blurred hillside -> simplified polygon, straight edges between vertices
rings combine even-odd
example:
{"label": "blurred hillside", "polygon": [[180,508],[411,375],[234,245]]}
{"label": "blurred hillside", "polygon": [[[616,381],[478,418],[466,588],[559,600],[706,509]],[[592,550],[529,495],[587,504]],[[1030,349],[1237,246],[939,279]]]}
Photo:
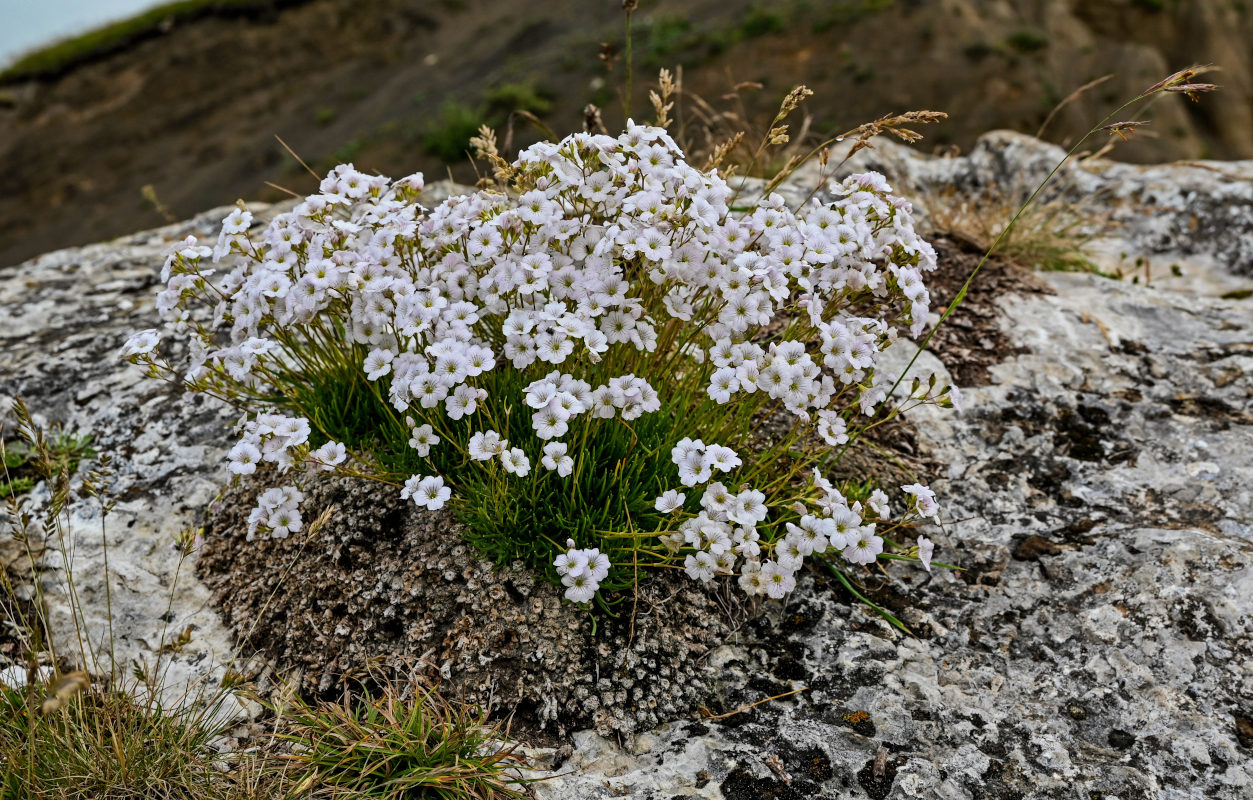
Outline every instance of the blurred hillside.
{"label": "blurred hillside", "polygon": [[[0,82],[0,268],[49,250],[107,238],[242,198],[277,199],[283,195],[266,181],[305,194],[317,184],[274,139],[278,135],[318,171],[347,159],[362,168],[396,176],[418,170],[472,181],[473,169],[458,155],[479,121],[503,127],[512,110],[526,108],[558,134],[581,128],[584,104],[600,104],[610,130],[621,123],[624,22],[619,0],[425,0],[205,0],[196,14],[157,19]],[[807,105],[813,139],[894,111],[923,108],[947,111],[950,120],[927,131],[923,148],[968,148],[978,134],[997,127],[1035,133],[1050,111],[1073,90],[1105,74],[1116,75],[1065,106],[1043,131],[1043,138],[1065,144],[1114,106],[1179,67],[1198,62],[1217,63],[1222,91],[1195,105],[1175,95],[1149,109],[1153,124],[1111,155],[1129,161],[1253,157],[1253,14],[1245,0],[741,0],[644,0],[634,18],[635,114],[646,118],[646,89],[660,67],[683,65],[684,117],[702,107],[696,97],[762,125],[790,87],[804,82],[817,93]],[[511,143],[515,149],[539,134],[515,116]],[[612,75],[598,57],[604,41],[619,51]],[[703,144],[695,122],[687,132],[694,145]]]}

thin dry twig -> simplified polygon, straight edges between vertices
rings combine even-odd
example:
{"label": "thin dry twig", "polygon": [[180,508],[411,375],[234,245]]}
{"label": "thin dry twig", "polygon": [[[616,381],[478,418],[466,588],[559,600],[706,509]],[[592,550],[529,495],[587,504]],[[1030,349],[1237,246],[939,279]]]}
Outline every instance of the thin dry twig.
{"label": "thin dry twig", "polygon": [[321,182],[321,177],[286,143],[281,137],[276,134],[275,138],[300,165],[313,176],[315,180]]}
{"label": "thin dry twig", "polygon": [[733,711],[717,715],[712,714],[706,709],[702,709],[702,715],[706,718],[715,720],[728,718],[739,714],[749,710],[757,706],[803,692],[810,690],[807,686],[770,697],[764,699],[741,707]]}
{"label": "thin dry twig", "polygon": [[297,199],[303,199],[305,195],[302,195],[285,187],[276,184],[269,181],[264,181],[265,185],[285,193]]}
{"label": "thin dry twig", "polygon": [[1114,77],[1113,72],[1091,81],[1076,89],[1056,105],[1052,109],[1041,124],[1035,133],[1035,137],[1041,139],[1043,138],[1042,134],[1049,124],[1064,107],[1075,100],[1087,91],[1105,82]]}

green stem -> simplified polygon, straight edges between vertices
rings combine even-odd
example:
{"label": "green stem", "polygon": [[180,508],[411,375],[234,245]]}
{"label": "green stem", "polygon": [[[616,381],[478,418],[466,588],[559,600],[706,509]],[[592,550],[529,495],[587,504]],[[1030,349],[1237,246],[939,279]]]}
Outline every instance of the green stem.
{"label": "green stem", "polygon": [[866,605],[895,627],[911,636],[916,636],[903,622],[890,612],[872,601],[859,591],[847,577],[841,569],[828,559],[822,559],[822,563],[826,566],[829,572],[857,599]]}
{"label": "green stem", "polygon": [[625,81],[624,114],[627,119],[631,118],[631,104],[633,88],[633,49],[632,22],[634,7],[630,6],[626,10],[625,59]]}

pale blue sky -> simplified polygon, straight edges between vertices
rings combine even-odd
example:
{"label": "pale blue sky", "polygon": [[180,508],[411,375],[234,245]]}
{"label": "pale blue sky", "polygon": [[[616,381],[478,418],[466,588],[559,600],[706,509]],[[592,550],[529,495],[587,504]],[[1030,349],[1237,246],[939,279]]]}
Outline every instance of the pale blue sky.
{"label": "pale blue sky", "polygon": [[23,53],[54,40],[77,34],[111,21],[130,16],[142,10],[160,4],[160,0],[0,0],[0,66],[7,64]]}

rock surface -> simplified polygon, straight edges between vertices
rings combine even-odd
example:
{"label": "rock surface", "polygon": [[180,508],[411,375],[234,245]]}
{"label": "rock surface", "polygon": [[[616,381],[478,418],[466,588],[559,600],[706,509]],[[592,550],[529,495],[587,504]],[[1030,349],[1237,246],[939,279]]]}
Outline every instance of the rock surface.
{"label": "rock surface", "polygon": [[[1148,287],[1086,274],[1047,273],[1013,278],[993,261],[968,301],[984,318],[951,321],[969,350],[983,338],[999,338],[998,355],[973,371],[942,350],[924,353],[914,368],[963,376],[964,411],[911,414],[917,445],[941,469],[929,476],[946,507],[938,557],[962,565],[960,573],[895,566],[869,588],[877,601],[901,612],[918,637],[904,636],[812,575],[784,608],[771,608],[745,632],[769,648],[719,647],[708,658],[720,681],[708,718],[680,719],[621,742],[579,732],[570,751],[545,751],[540,762],[561,776],[532,787],[544,798],[807,798],[1248,797],[1253,789],[1253,300],[1239,297],[1251,284],[1253,163],[1128,167],[1094,161],[1071,168],[1058,196],[1097,197],[1121,224],[1096,254],[1108,270],[1123,252],[1178,266],[1180,276],[1154,277]],[[196,406],[114,365],[110,357],[127,332],[152,324],[151,297],[162,249],[189,230],[209,231],[215,214],[110,244],[50,254],[0,276],[4,316],[0,392],[24,396],[38,413],[95,435],[98,448],[118,455],[120,503],[108,526],[120,658],[153,658],[163,632],[192,628],[191,641],[171,657],[184,678],[232,658],[226,628],[209,606],[209,593],[168,544],[217,491],[230,414]],[[1056,152],[1030,139],[997,134],[965,159],[921,159],[888,144],[859,156],[855,166],[879,165],[926,201],[945,186],[1008,185],[1043,168]],[[76,516],[74,562],[95,625],[102,625],[98,524],[85,509]],[[163,606],[178,571],[168,625]]]}
{"label": "rock surface", "polygon": [[[92,435],[95,450],[112,455],[117,473],[111,483],[118,505],[105,521],[118,666],[127,671],[134,662],[155,665],[162,647],[190,628],[192,638],[176,652],[160,654],[174,695],[233,658],[229,633],[209,604],[210,593],[193,579],[174,542],[225,481],[223,434],[233,415],[197,401],[189,405],[175,392],[131,369],[120,369],[114,354],[131,333],[154,324],[154,292],[166,248],[189,234],[212,235],[224,210],[217,209],[180,224],[102,244],[51,253],[0,274],[0,394],[7,412],[10,397],[23,397],[39,424],[60,423],[67,432]],[[94,642],[100,642],[108,629],[104,585],[104,555],[99,504],[85,501],[75,504],[66,528],[68,560]],[[62,652],[77,652],[65,575],[66,561],[55,548],[49,555],[44,576],[53,638]],[[47,501],[47,486],[39,485],[30,497],[36,505]],[[5,428],[5,439],[16,438],[11,418]]]}

